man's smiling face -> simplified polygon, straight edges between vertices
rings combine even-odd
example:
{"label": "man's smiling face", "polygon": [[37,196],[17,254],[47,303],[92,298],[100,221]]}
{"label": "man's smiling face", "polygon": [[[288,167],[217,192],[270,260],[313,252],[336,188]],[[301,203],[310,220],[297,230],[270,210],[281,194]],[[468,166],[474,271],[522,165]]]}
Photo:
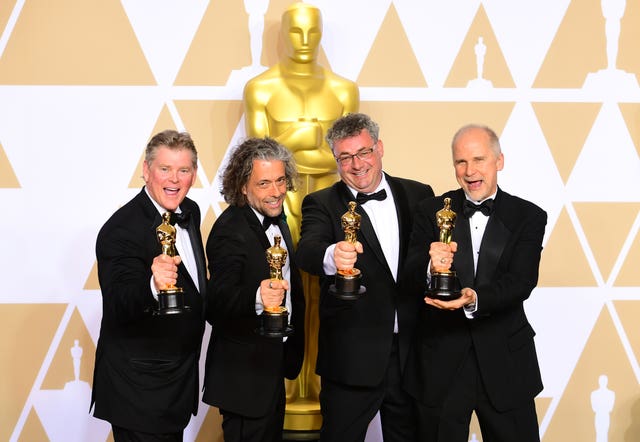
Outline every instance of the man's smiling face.
{"label": "man's smiling face", "polygon": [[160,206],[169,211],[175,211],[176,209],[186,196],[190,188],[194,184],[196,177],[196,169],[193,164],[193,155],[191,151],[187,149],[170,149],[165,146],[160,146],[155,153],[155,158],[148,163],[145,161],[143,164],[143,177],[145,181],[147,189],[150,195]]}

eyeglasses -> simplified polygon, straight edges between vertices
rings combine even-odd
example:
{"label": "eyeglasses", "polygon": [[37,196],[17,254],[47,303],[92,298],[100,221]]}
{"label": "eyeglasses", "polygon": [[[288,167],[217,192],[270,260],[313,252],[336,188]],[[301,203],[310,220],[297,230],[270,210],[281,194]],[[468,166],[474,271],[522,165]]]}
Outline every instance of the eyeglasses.
{"label": "eyeglasses", "polygon": [[335,156],[337,162],[342,166],[346,166],[352,164],[354,157],[357,157],[360,161],[365,161],[370,158],[377,145],[376,141],[371,147],[362,149],[354,154],[342,154],[336,158]]}
{"label": "eyeglasses", "polygon": [[286,185],[287,181],[287,177],[281,177],[274,181],[266,180],[262,180],[257,182],[256,185],[257,188],[262,190],[270,188],[275,183],[276,187],[280,188]]}

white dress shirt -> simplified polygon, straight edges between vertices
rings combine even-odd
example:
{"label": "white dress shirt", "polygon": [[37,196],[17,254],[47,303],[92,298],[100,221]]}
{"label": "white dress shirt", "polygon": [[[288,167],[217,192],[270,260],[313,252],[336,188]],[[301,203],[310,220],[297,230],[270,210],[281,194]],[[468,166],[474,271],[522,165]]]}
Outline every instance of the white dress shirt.
{"label": "white dress shirt", "polygon": [[[282,239],[280,246],[287,251],[287,257],[282,268],[283,279],[289,283],[289,289],[285,293],[285,306],[288,312],[292,312],[291,295],[292,285],[291,287],[290,272],[290,265],[291,253],[288,251],[287,246],[279,226],[272,224],[265,231],[271,245],[272,247],[274,244],[274,237],[279,235]],[[264,310],[264,305],[260,293],[260,287],[258,287],[256,293],[255,308],[256,314],[260,315]],[[264,215],[251,208],[256,215],[261,225],[264,219]],[[288,316],[290,322],[291,315]],[[266,254],[265,256],[265,262],[266,260]]]}
{"label": "white dress shirt", "polygon": [[[372,193],[385,189],[387,196],[383,201],[374,200],[370,200],[363,204],[362,207],[371,221],[372,225],[382,249],[389,268],[393,276],[394,280],[397,280],[398,267],[399,261],[399,227],[395,203],[391,189],[383,173],[382,178],[377,188]],[[323,269],[326,275],[336,274],[337,270],[334,259],[335,243],[326,248],[323,264]],[[396,311],[394,322],[394,333],[398,332],[397,312]],[[358,192],[354,188],[348,187],[355,201]]]}
{"label": "white dress shirt", "polygon": [[[198,290],[200,292],[198,273],[195,256],[191,243],[189,234],[187,229],[184,229],[177,224],[174,226],[176,229],[176,241],[175,246],[177,251],[180,256],[182,261]],[[145,191],[161,216],[168,211],[163,208],[150,196],[146,187],[145,186]],[[152,276],[150,282],[152,292],[157,301],[158,292],[155,287]],[[178,207],[174,213],[181,213],[180,207]],[[159,254],[161,250],[159,246]]]}

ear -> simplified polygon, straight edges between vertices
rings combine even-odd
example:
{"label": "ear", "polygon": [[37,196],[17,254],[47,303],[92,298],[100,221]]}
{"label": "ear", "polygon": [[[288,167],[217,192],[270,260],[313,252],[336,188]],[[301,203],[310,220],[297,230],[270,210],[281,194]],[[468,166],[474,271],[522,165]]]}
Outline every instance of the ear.
{"label": "ear", "polygon": [[377,149],[381,158],[382,158],[384,154],[384,144],[382,140],[380,139],[378,139],[378,143],[376,149],[376,151]]}
{"label": "ear", "polygon": [[497,171],[499,171],[503,170],[504,164],[504,157],[503,153],[500,153],[499,157],[497,158],[496,165]]}
{"label": "ear", "polygon": [[143,176],[142,176],[145,183],[147,183],[149,178],[150,172],[149,166],[147,162],[148,161],[143,161]]}

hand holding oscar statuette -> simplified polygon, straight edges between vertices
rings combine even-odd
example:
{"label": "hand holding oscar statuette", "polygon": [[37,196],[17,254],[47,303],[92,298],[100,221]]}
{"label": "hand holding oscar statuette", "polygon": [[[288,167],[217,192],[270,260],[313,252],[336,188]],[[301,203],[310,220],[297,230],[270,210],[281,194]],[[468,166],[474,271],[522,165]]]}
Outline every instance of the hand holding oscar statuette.
{"label": "hand holding oscar statuette", "polygon": [[[265,305],[263,313],[260,315],[261,323],[257,331],[259,335],[270,337],[284,337],[289,335],[293,332],[293,328],[288,323],[289,312],[284,305],[269,306]],[[279,281],[283,280],[282,270],[287,258],[287,250],[280,246],[281,237],[277,235],[274,238],[274,245],[266,250],[266,258],[269,265],[270,277],[272,281]],[[270,281],[269,287],[272,286]]]}
{"label": "hand holding oscar statuette", "polygon": [[[361,285],[362,274],[360,270],[354,267],[350,269],[338,269],[335,278],[335,283],[330,286],[329,292],[340,299],[347,300],[354,300],[359,298],[366,293],[366,288]],[[357,241],[357,233],[360,227],[361,219],[361,215],[355,212],[357,204],[355,201],[350,201],[348,210],[341,218],[341,223],[345,236],[345,241],[355,245]]]}
{"label": "hand holding oscar statuette", "polygon": [[[158,296],[158,308],[154,313],[158,315],[163,315],[183,313],[191,308],[184,305],[184,292],[182,288],[171,285],[159,291]],[[162,253],[173,258],[177,254],[175,246],[176,238],[176,228],[170,223],[171,213],[166,211],[162,217],[163,221],[156,229],[156,234],[161,246]]]}
{"label": "hand holding oscar statuette", "polygon": [[[454,270],[439,270],[432,273],[428,289],[425,291],[428,297],[445,301],[455,300],[461,296],[461,285]],[[439,241],[446,244],[450,244],[457,214],[451,208],[451,198],[444,198],[444,207],[436,213],[436,220],[437,224],[440,229],[439,236]]]}

